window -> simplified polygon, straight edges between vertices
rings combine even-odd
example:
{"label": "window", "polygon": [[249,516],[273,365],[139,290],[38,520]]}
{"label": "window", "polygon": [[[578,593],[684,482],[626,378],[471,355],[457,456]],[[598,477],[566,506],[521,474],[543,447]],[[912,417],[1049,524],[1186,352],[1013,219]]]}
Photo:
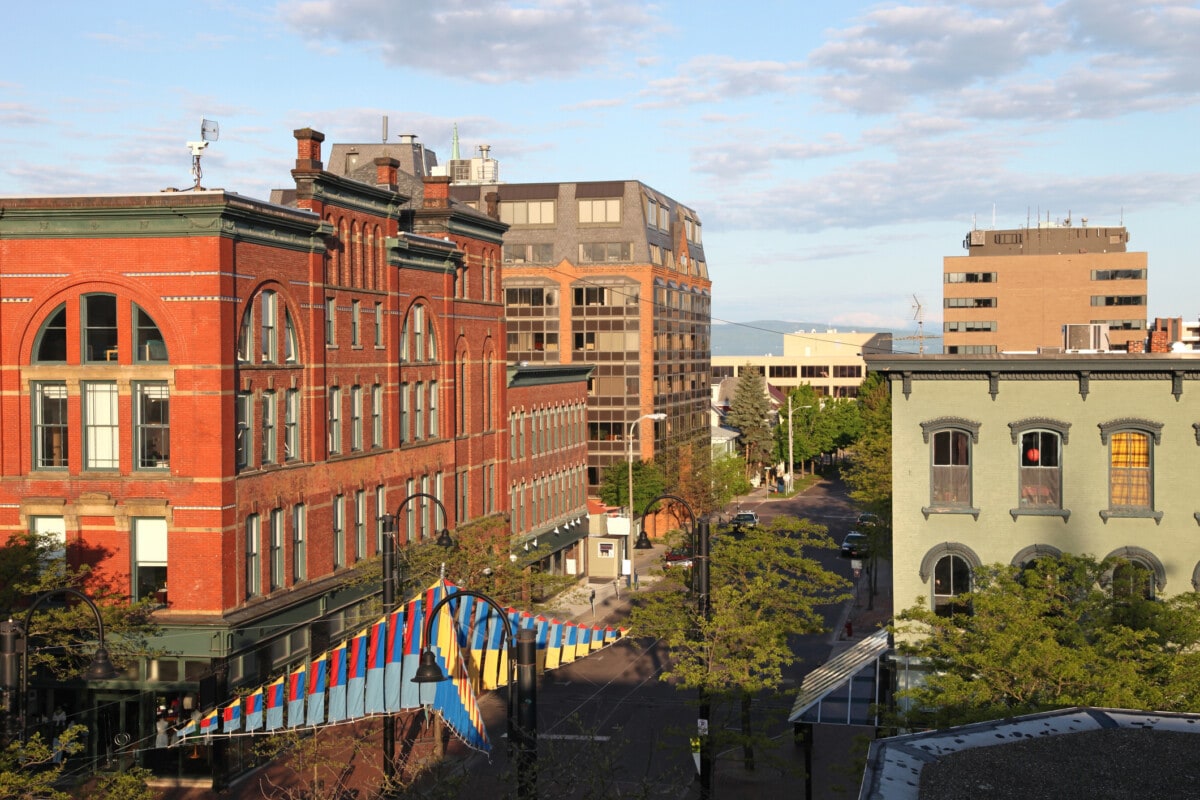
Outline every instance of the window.
{"label": "window", "polygon": [[621,199],[584,199],[578,201],[579,223],[584,224],[619,224],[621,220]]}
{"label": "window", "polygon": [[1029,431],[1022,434],[1020,446],[1019,488],[1020,492],[1019,503],[1022,508],[1062,508],[1062,489],[1061,442],[1059,433],[1048,431]]}
{"label": "window", "polygon": [[953,272],[949,273],[944,273],[944,282],[949,283],[992,283],[997,282],[997,273],[991,272],[986,273],[978,272]]}
{"label": "window", "polygon": [[338,569],[345,566],[345,519],[344,496],[339,494],[334,497],[332,502],[333,568]]}
{"label": "window", "polygon": [[1110,508],[1123,508],[1151,510],[1152,504],[1151,440],[1145,432],[1115,432],[1110,439]]}
{"label": "window", "polygon": [[414,353],[414,360],[420,362],[425,360],[425,341],[424,337],[425,319],[424,307],[420,305],[413,306],[410,318],[413,331]]}
{"label": "window", "polygon": [[1091,296],[1091,306],[1142,306],[1146,305],[1146,295],[1121,295],[1119,296]]}
{"label": "window", "polygon": [[944,322],[944,332],[988,332],[997,330],[997,323],[994,321],[984,321],[971,320],[967,321],[950,321]]}
{"label": "window", "polygon": [[341,425],[340,419],[341,405],[341,387],[330,387],[328,395],[328,414],[327,429],[328,450],[329,454],[340,454],[342,450]]}
{"label": "window", "polygon": [[300,441],[299,432],[300,407],[299,398],[299,389],[288,389],[285,393],[285,409],[284,436],[285,460],[293,460],[299,458]]}
{"label": "window", "polygon": [[83,357],[86,362],[117,361],[118,355],[117,297],[110,294],[89,294],[82,296]]}
{"label": "window", "polygon": [[400,425],[399,438],[401,443],[409,442],[410,436],[409,416],[410,396],[410,384],[401,382],[400,387],[399,401],[400,407]]}
{"label": "window", "polygon": [[246,519],[245,535],[246,593],[247,598],[258,596],[261,592],[261,570],[259,558],[260,518],[258,514],[251,514]]}
{"label": "window", "polygon": [[361,345],[360,335],[361,319],[361,302],[358,300],[352,300],[351,307],[351,345],[357,347]]}
{"label": "window", "polygon": [[169,392],[167,383],[135,383],[133,389],[135,401],[134,440],[136,469],[165,469],[169,467],[170,451],[169,406]]}
{"label": "window", "polygon": [[133,561],[134,573],[131,577],[131,585],[134,602],[149,599],[157,605],[166,605],[167,601],[168,541],[166,520],[159,518],[134,518],[132,522],[133,534]]}
{"label": "window", "polygon": [[59,306],[47,319],[38,335],[34,350],[34,362],[65,362],[67,358],[67,314],[65,304]]}
{"label": "window", "polygon": [[284,357],[286,363],[296,363],[298,360],[298,347],[297,336],[294,323],[290,313],[285,308],[285,331],[284,344],[285,348]]}
{"label": "window", "polygon": [[65,469],[68,465],[67,389],[65,383],[34,383],[32,387],[34,440],[33,469]]}
{"label": "window", "polygon": [[30,525],[30,532],[37,540],[39,545],[45,548],[39,560],[42,566],[48,567],[54,562],[62,562],[66,556],[66,536],[65,519],[60,516],[32,516],[29,521]]}
{"label": "window", "polygon": [[134,335],[134,361],[139,362],[164,362],[168,360],[167,351],[163,337],[158,327],[150,315],[134,303],[133,307]]}
{"label": "window", "polygon": [[835,378],[862,378],[862,365],[834,365],[833,370],[833,374]]}
{"label": "window", "polygon": [[384,339],[384,327],[383,322],[384,318],[383,307],[382,303],[376,302],[374,306],[374,344],[376,348],[382,348],[385,346]]}
{"label": "window", "polygon": [[376,448],[382,447],[383,443],[383,392],[381,384],[373,384],[371,391],[371,447]]}
{"label": "window", "polygon": [[425,438],[425,415],[424,411],[425,399],[425,386],[424,382],[417,382],[415,385],[414,395],[415,403],[415,423],[414,440],[420,440]]}
{"label": "window", "polygon": [[252,362],[253,350],[252,317],[252,307],[248,305],[242,318],[239,333],[236,356],[238,361],[244,363]]}
{"label": "window", "polygon": [[275,391],[264,391],[261,396],[261,464],[266,465],[275,463],[277,459],[277,444],[276,435],[277,415]]}
{"label": "window", "polygon": [[1155,577],[1153,569],[1139,560],[1120,559],[1112,570],[1111,585],[1111,591],[1114,599],[1127,601],[1136,600],[1152,600],[1155,596]]}
{"label": "window", "polygon": [[235,397],[235,459],[237,468],[241,469],[249,467],[249,456],[252,444],[251,425],[252,421],[251,400],[251,394],[244,392],[238,392]]}
{"label": "window", "polygon": [[511,226],[526,225],[553,225],[555,221],[555,210],[556,200],[534,200],[532,201],[517,201],[501,202],[499,205],[500,221]]}
{"label": "window", "polygon": [[458,495],[458,507],[456,511],[456,516],[460,519],[465,519],[469,517],[469,473],[464,470],[457,473]]}
{"label": "window", "polygon": [[993,297],[984,297],[969,298],[949,297],[944,299],[944,308],[993,308],[997,307],[997,298]]}
{"label": "window", "polygon": [[973,434],[963,430],[949,429],[936,431],[932,434],[930,496],[930,504],[936,508],[971,508],[971,464],[970,457]]}
{"label": "window", "polygon": [[966,559],[956,554],[949,554],[940,558],[935,565],[933,575],[933,609],[939,616],[949,616],[954,613],[966,610],[958,597],[971,590],[972,580],[972,573],[970,565]]}
{"label": "window", "polygon": [[365,490],[355,490],[355,516],[354,520],[355,528],[355,549],[354,553],[356,562],[366,557],[366,507]]}
{"label": "window", "polygon": [[376,486],[375,501],[376,541],[376,553],[382,552],[384,531],[383,528],[384,519],[388,512],[386,502],[386,488],[383,484]]}
{"label": "window", "polygon": [[261,359],[263,363],[272,363],[276,361],[277,354],[276,317],[277,311],[275,291],[265,290],[260,294],[261,334]]}
{"label": "window", "polygon": [[1113,280],[1146,280],[1146,270],[1140,269],[1114,269],[1112,270],[1091,270],[1091,280],[1098,280],[1102,281]]}
{"label": "window", "polygon": [[579,258],[581,263],[624,262],[630,261],[631,246],[629,242],[594,242],[590,243],[579,243]]}
{"label": "window", "polygon": [[295,504],[292,510],[292,557],[293,581],[298,582],[307,579],[307,566],[306,531],[307,523],[306,506],[302,504]]}
{"label": "window", "polygon": [[351,386],[351,449],[355,451],[363,450],[363,406],[362,391],[360,386]]}
{"label": "window", "polygon": [[270,512],[269,520],[270,528],[269,559],[269,587],[271,591],[284,587],[284,522],[282,509],[275,509]]}
{"label": "window", "polygon": [[336,310],[335,299],[332,297],[327,297],[325,303],[325,341],[326,345],[332,346],[336,345]]}
{"label": "window", "polygon": [[944,349],[947,354],[987,354],[997,352],[997,345],[957,345],[955,346],[949,346]]}
{"label": "window", "polygon": [[429,381],[429,437],[436,438],[440,435],[438,413],[438,385],[437,381]]}
{"label": "window", "polygon": [[83,384],[84,406],[84,469],[119,469],[119,426],[117,386],[115,382],[89,382]]}
{"label": "window", "polygon": [[796,365],[769,365],[769,378],[796,378],[798,374],[798,369]]}

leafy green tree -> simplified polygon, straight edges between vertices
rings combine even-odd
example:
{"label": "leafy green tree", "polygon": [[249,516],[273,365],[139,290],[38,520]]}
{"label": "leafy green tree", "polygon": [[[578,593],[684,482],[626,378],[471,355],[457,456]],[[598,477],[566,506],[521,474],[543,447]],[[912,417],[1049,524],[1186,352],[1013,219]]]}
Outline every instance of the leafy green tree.
{"label": "leafy green tree", "polygon": [[[150,600],[131,603],[127,590],[120,588],[108,573],[92,569],[88,564],[102,562],[112,553],[71,543],[64,554],[59,543],[47,535],[23,532],[11,535],[0,549],[0,612],[21,621],[27,608],[40,593],[68,587],[81,591],[96,603],[105,627],[106,644],[110,657],[117,666],[155,654],[150,642],[158,629],[151,616],[154,606]],[[31,620],[29,633],[38,646],[29,648],[29,670],[43,669],[60,678],[74,677],[90,664],[98,645],[95,618],[88,607],[65,594],[39,606]]]}
{"label": "leafy green tree", "polygon": [[977,570],[973,591],[960,596],[949,612],[937,613],[921,603],[900,613],[897,622],[901,653],[920,658],[929,669],[922,684],[901,693],[904,705],[913,710],[900,724],[939,727],[1078,705],[1193,712],[1200,711],[1200,597],[1192,591],[1161,601],[1149,600],[1140,592],[1123,591],[1109,580],[1123,563],[1067,554],[1059,558],[1039,558],[1025,569],[999,564]]}
{"label": "leafy green tree", "polygon": [[102,773],[88,789],[87,795],[105,800],[154,800],[156,795],[146,782],[152,777],[151,771],[140,767],[132,767],[123,771],[112,773]]}
{"label": "leafy green tree", "polygon": [[741,368],[735,392],[725,419],[725,424],[739,431],[740,442],[748,469],[754,469],[756,474],[761,467],[771,456],[771,433],[769,425],[770,402],[766,392],[765,380],[757,367],[747,364]]}
{"label": "leafy green tree", "polygon": [[47,743],[40,734],[34,733],[26,742],[12,741],[0,750],[0,797],[9,800],[71,800],[71,796],[55,787],[66,763],[83,749],[82,737],[87,733],[84,725],[72,725],[59,734],[55,742]]}
{"label": "leafy green tree", "polygon": [[881,518],[890,520],[892,500],[891,397],[887,379],[877,373],[873,373],[862,383],[857,400],[862,431],[854,445],[852,462],[842,470],[842,476],[851,489],[850,495],[858,503]]}
{"label": "leafy green tree", "polygon": [[[667,479],[661,467],[654,462],[647,462],[639,460],[633,461],[633,494],[635,514],[641,514],[647,502],[666,491]],[[599,495],[602,501],[611,506],[628,507],[629,480],[629,464],[625,461],[616,461],[607,466],[602,474]]]}
{"label": "leafy green tree", "polygon": [[[803,384],[789,391],[788,402],[792,410],[791,416],[792,442],[791,455],[802,465],[800,474],[804,473],[803,463],[833,450],[836,439],[835,418],[833,412],[826,410],[826,403],[809,384]],[[779,458],[785,465],[789,456],[788,437],[788,405],[780,410],[779,423],[775,431],[776,450]]]}
{"label": "leafy green tree", "polygon": [[857,401],[847,398],[831,398],[826,400],[823,411],[830,416],[833,433],[833,445],[836,451],[840,451],[854,444],[862,435],[865,430],[860,407]]}
{"label": "leafy green tree", "polygon": [[[711,541],[709,615],[702,615],[690,598],[691,569],[669,570],[653,591],[639,594],[632,609],[631,626],[642,637],[663,640],[670,649],[671,658],[660,679],[676,682],[680,689],[703,689],[712,701],[714,715],[731,714],[730,708],[743,706],[743,700],[761,692],[779,691],[784,668],[796,661],[787,637],[824,630],[821,607],[847,599],[847,581],[822,567],[810,554],[814,549],[834,547],[824,527],[795,517],[778,517],[771,524],[745,530],[743,537],[721,536]],[[747,748],[756,741],[747,715],[740,715],[743,727],[736,739]],[[722,726],[713,726],[714,735],[721,736]]]}

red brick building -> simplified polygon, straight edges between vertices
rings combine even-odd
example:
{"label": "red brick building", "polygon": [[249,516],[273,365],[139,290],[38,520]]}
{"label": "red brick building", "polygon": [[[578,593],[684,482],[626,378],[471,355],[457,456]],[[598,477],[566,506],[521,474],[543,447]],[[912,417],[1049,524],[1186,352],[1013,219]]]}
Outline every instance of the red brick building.
{"label": "red brick building", "polygon": [[[158,704],[192,698],[206,686],[223,693],[279,672],[359,623],[362,588],[348,588],[346,578],[379,548],[381,514],[402,510],[397,527],[402,544],[507,507],[508,417],[499,260],[503,223],[448,201],[445,183],[429,178],[427,191],[401,192],[394,159],[377,158],[374,185],[335,175],[322,168],[320,132],[296,130],[295,189],[276,192],[268,203],[220,190],[74,197],[0,198],[0,535],[32,530],[60,536],[71,559],[87,558],[139,598],[157,603],[166,655],[129,666],[124,676],[94,693],[98,729],[142,739],[153,732]],[[239,744],[214,762],[231,774],[241,768]],[[446,513],[424,498],[404,502],[418,492],[440,499]],[[42,702],[53,703],[53,687],[44,687]]]}

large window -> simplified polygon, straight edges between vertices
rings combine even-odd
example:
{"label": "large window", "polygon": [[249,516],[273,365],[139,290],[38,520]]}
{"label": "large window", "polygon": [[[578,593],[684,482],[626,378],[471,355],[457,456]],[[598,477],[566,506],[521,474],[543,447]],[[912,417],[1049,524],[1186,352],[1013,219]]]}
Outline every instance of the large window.
{"label": "large window", "polygon": [[115,295],[107,294],[90,294],[82,296],[83,360],[89,362],[118,361],[117,299]]}
{"label": "large window", "polygon": [[133,308],[134,331],[134,361],[139,362],[167,362],[167,351],[163,337],[158,327],[152,318],[145,311],[135,304]]}
{"label": "large window", "polygon": [[627,262],[631,260],[631,246],[629,242],[592,242],[579,244],[579,258],[581,263],[622,262]]}
{"label": "large window", "polygon": [[1023,508],[1060,508],[1062,504],[1062,480],[1061,443],[1059,434],[1051,431],[1028,431],[1021,435],[1019,476],[1020,490],[1019,504]]}
{"label": "large window", "polygon": [[930,504],[936,508],[971,507],[971,433],[956,429],[937,430],[932,435],[930,485]]}
{"label": "large window", "polygon": [[68,465],[67,389],[65,383],[36,383],[32,385],[34,441],[33,469],[65,469]]}
{"label": "large window", "polygon": [[60,305],[47,319],[39,333],[35,348],[34,362],[65,362],[67,358],[67,314],[65,305]]}
{"label": "large window", "polygon": [[500,221],[511,226],[528,225],[553,225],[555,221],[555,210],[556,200],[534,200],[532,201],[518,201],[500,202],[499,207]]}
{"label": "large window", "polygon": [[607,199],[583,199],[578,201],[579,223],[584,224],[619,224],[621,220],[621,200],[617,197]]}
{"label": "large window", "polygon": [[1151,438],[1143,432],[1117,432],[1112,435],[1110,441],[1110,508],[1152,509]]}
{"label": "large window", "polygon": [[134,518],[132,522],[133,542],[133,561],[134,573],[131,577],[131,585],[134,602],[148,599],[159,605],[167,605],[168,549],[167,525],[166,520],[161,518]]}
{"label": "large window", "polygon": [[135,410],[135,469],[165,469],[169,467],[170,451],[170,405],[168,385],[164,382],[134,384]]}
{"label": "large window", "polygon": [[119,427],[118,394],[116,382],[89,382],[83,384],[84,410],[84,469],[114,470],[119,468]]}
{"label": "large window", "polygon": [[939,559],[934,567],[932,596],[934,613],[945,616],[966,610],[963,606],[959,596],[971,590],[972,576],[970,565],[961,555],[949,554]]}
{"label": "large window", "polygon": [[246,594],[247,598],[261,595],[260,532],[260,518],[258,514],[251,514],[246,519],[245,534]]}

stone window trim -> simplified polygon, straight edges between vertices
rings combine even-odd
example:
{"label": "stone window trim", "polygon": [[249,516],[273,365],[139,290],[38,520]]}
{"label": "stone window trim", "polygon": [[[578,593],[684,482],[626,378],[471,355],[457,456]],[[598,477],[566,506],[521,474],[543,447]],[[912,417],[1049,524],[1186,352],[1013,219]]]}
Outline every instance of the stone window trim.
{"label": "stone window trim", "polygon": [[[1102,444],[1107,447],[1113,434],[1124,431],[1134,431],[1149,436],[1155,446],[1161,444],[1161,434],[1164,424],[1141,418],[1121,418],[1098,424]],[[1163,514],[1162,510],[1152,509],[1118,507],[1101,509],[1098,516],[1106,523],[1109,519],[1120,518],[1153,518],[1157,526],[1162,523]],[[1151,492],[1153,488],[1153,462],[1151,458]],[[1153,494],[1150,501],[1153,502]]]}
{"label": "stone window trim", "polygon": [[1058,559],[1062,557],[1063,551],[1056,547],[1047,544],[1037,543],[1023,548],[1016,553],[1010,562],[1011,566],[1020,568],[1039,558],[1049,558]]}
{"label": "stone window trim", "polygon": [[[924,443],[928,444],[933,433],[944,430],[951,429],[963,431],[969,434],[972,446],[978,443],[978,437],[981,423],[961,417],[941,417],[920,423]],[[930,505],[922,507],[921,512],[927,520],[933,514],[969,514],[977,521],[981,510],[973,506],[950,506]],[[973,470],[973,462],[970,467]]]}
{"label": "stone window trim", "polygon": [[[1068,443],[1071,423],[1061,421],[1046,417],[1031,417],[1008,423],[1011,439],[1013,445],[1019,445],[1023,434],[1027,432],[1038,430],[1045,430],[1050,431],[1058,435],[1064,448]],[[1069,521],[1071,513],[1069,508],[1017,507],[1009,510],[1010,515],[1015,522],[1020,516],[1029,516],[1033,517],[1044,516],[1061,517],[1065,522]]]}
{"label": "stone window trim", "polygon": [[947,541],[936,545],[929,550],[922,559],[919,571],[919,576],[923,584],[928,582],[935,566],[941,558],[950,555],[958,556],[968,563],[973,573],[981,568],[983,562],[975,552],[967,545],[957,542],[951,542]]}
{"label": "stone window trim", "polygon": [[[1160,594],[1165,589],[1166,583],[1166,572],[1165,567],[1159,558],[1149,550],[1135,546],[1125,546],[1116,549],[1107,554],[1102,561],[1117,559],[1140,563],[1149,568],[1154,576],[1156,594]],[[1113,569],[1109,568],[1100,578],[1102,587],[1107,589],[1111,584]]]}

